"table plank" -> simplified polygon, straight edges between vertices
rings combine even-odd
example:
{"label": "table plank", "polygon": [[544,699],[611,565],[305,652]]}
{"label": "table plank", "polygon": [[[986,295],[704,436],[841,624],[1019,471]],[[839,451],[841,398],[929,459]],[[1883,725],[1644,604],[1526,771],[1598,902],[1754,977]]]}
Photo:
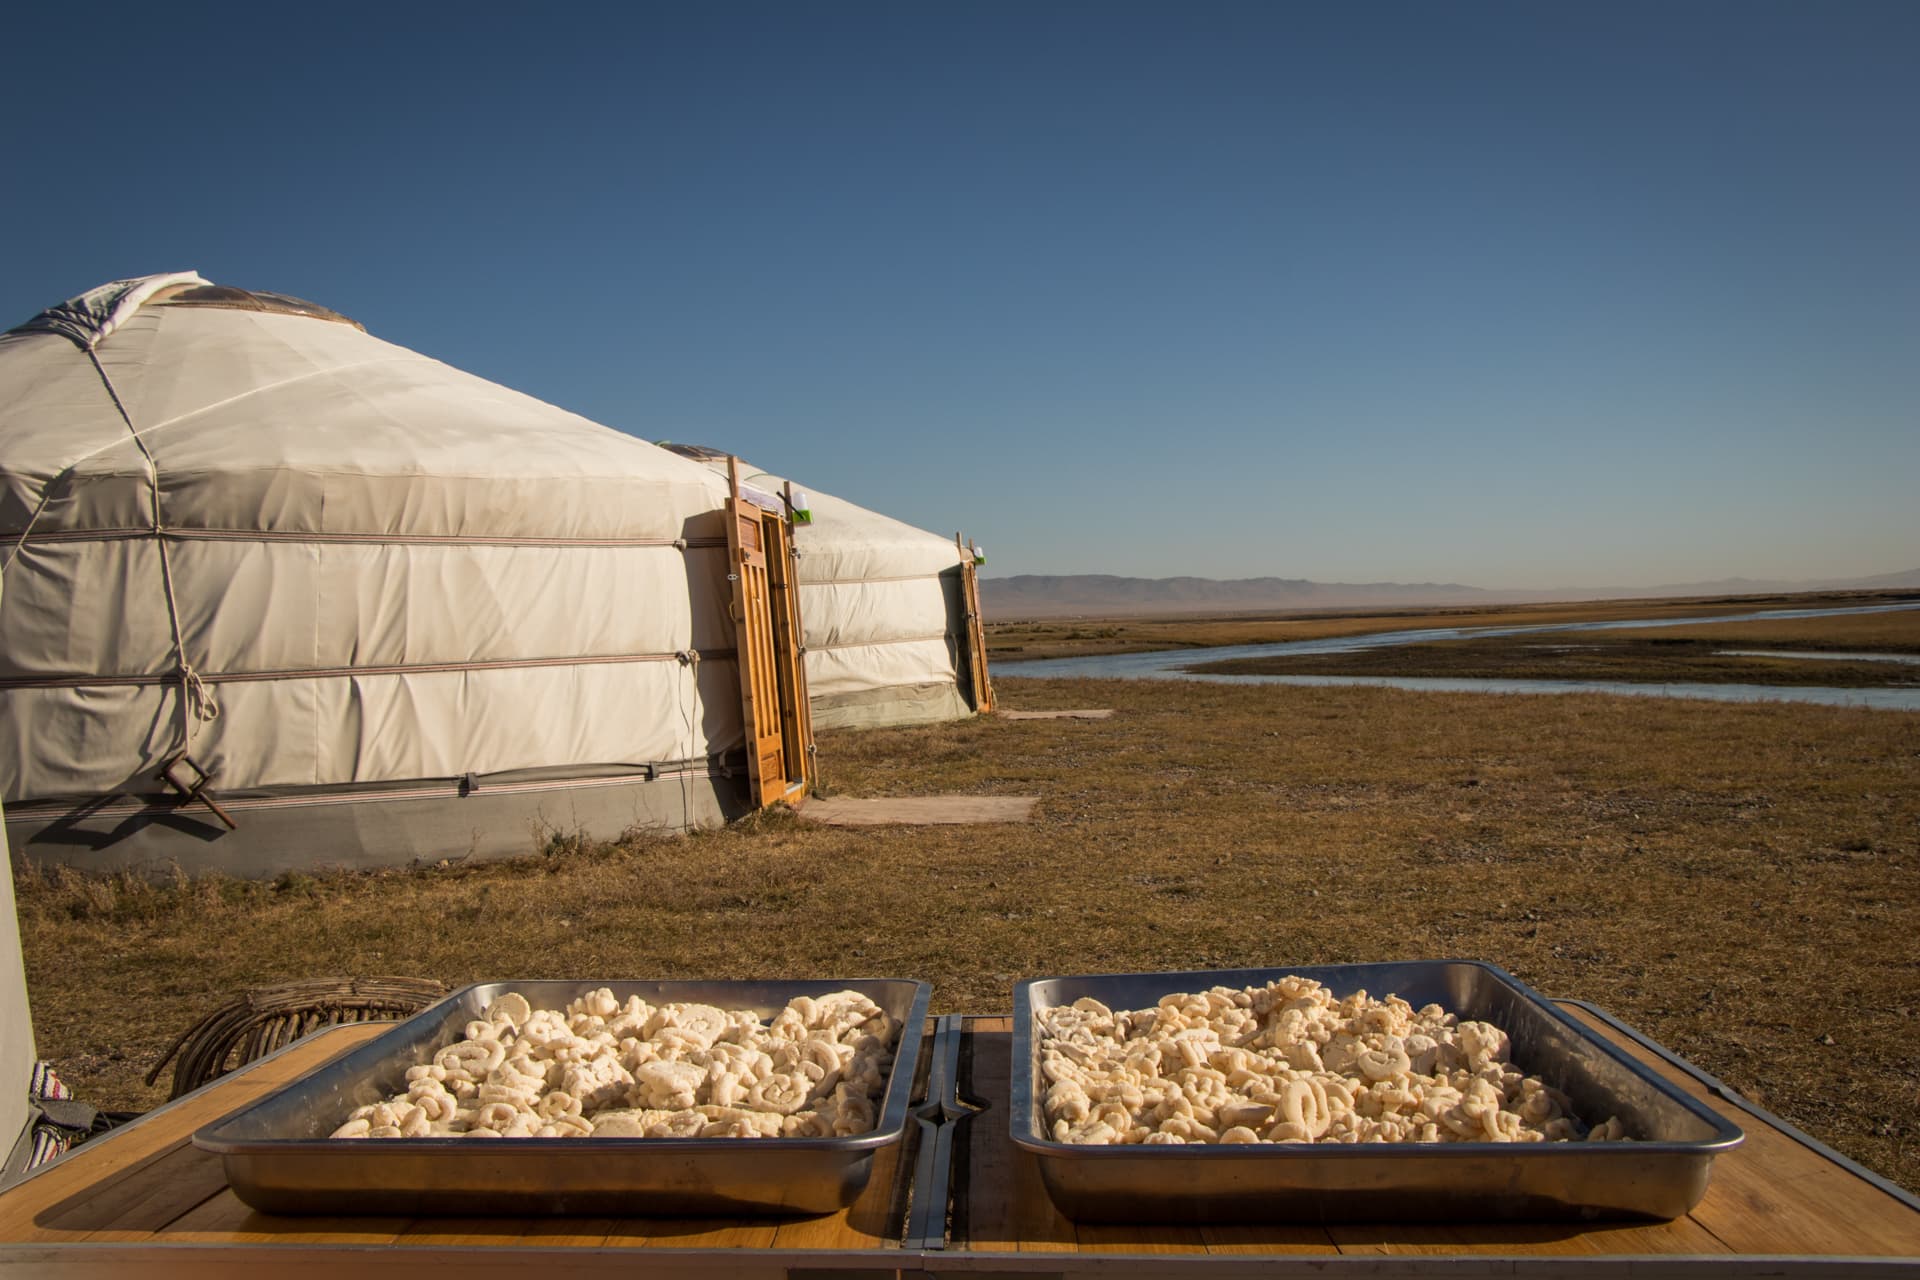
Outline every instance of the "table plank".
{"label": "table plank", "polygon": [[[156,1192],[146,1182],[166,1182],[181,1160],[192,1166],[192,1157],[203,1155],[186,1145],[194,1131],[326,1063],[387,1026],[383,1024],[357,1024],[323,1037],[310,1037],[155,1112],[107,1138],[83,1144],[61,1160],[0,1195],[0,1241],[23,1242],[52,1238],[69,1239],[112,1226],[104,1220],[73,1219],[72,1211],[87,1204],[150,1204]],[[183,1214],[213,1191],[178,1207]]]}
{"label": "table plank", "polygon": [[518,1244],[536,1221],[530,1218],[452,1217],[429,1217],[415,1220],[397,1235],[393,1242],[397,1246],[496,1246]]}
{"label": "table plank", "polygon": [[1061,1215],[1044,1188],[1035,1160],[1011,1144],[1006,1108],[1010,1096],[1011,1018],[976,1018],[967,1020],[969,1034],[963,1052],[963,1089],[967,1097],[986,1107],[966,1121],[967,1186],[960,1190],[965,1239],[955,1239],[954,1247],[980,1251],[1072,1252],[1078,1242],[1073,1224]]}
{"label": "table plank", "polygon": [[769,1249],[773,1246],[777,1228],[776,1224],[714,1219],[634,1219],[616,1219],[604,1242],[607,1247],[627,1248]]}
{"label": "table plank", "polygon": [[79,1242],[101,1233],[117,1231],[123,1236],[143,1236],[225,1188],[224,1172],[215,1158],[211,1186],[206,1175],[204,1156],[190,1147],[174,1147],[140,1166],[149,1176],[124,1176],[95,1189],[80,1188],[65,1198],[44,1206],[14,1237],[22,1241]]}
{"label": "table plank", "polygon": [[1079,1251],[1085,1253],[1114,1253],[1160,1255],[1179,1254],[1202,1255],[1207,1252],[1206,1240],[1198,1227],[1143,1223],[1131,1224],[1102,1224],[1082,1223],[1076,1225],[1076,1239]]}
{"label": "table plank", "polygon": [[1685,1218],[1669,1223],[1590,1223],[1340,1224],[1328,1228],[1342,1254],[1410,1256],[1583,1256],[1716,1255],[1731,1251],[1700,1224]]}
{"label": "table plank", "polygon": [[1920,1212],[1763,1120],[1713,1096],[1707,1086],[1577,1007],[1565,1011],[1606,1036],[1620,1048],[1711,1107],[1728,1114],[1748,1135],[1742,1145],[1714,1160],[1708,1193],[1691,1217],[1737,1254],[1821,1254],[1871,1256],[1920,1256]]}
{"label": "table plank", "polygon": [[[1920,1256],[1920,1214],[1813,1153],[1788,1136],[1747,1116],[1741,1118],[1748,1135],[1743,1160],[1733,1161],[1723,1173],[1718,1159],[1709,1196],[1694,1211],[1693,1217],[1739,1253],[1822,1253],[1870,1256]],[[1821,1168],[1809,1168],[1808,1159],[1817,1160]]]}
{"label": "table plank", "polygon": [[154,1242],[171,1245],[225,1243],[284,1244],[322,1243],[343,1245],[390,1244],[408,1224],[408,1219],[386,1217],[316,1218],[261,1214],[247,1205],[230,1189],[222,1191],[153,1235]]}
{"label": "table plank", "polygon": [[602,1247],[614,1229],[616,1220],[611,1218],[548,1218],[535,1220],[518,1243],[531,1247],[563,1248]]}
{"label": "table plank", "polygon": [[917,1142],[918,1126],[909,1116],[908,1131],[901,1141],[879,1149],[875,1154],[868,1182],[852,1205],[833,1214],[785,1221],[777,1226],[772,1247],[784,1249],[879,1249],[898,1246],[906,1207],[906,1180],[910,1179],[915,1164],[909,1149]]}
{"label": "table plank", "polygon": [[1208,1253],[1230,1255],[1329,1256],[1338,1251],[1325,1227],[1306,1224],[1214,1224],[1200,1228]]}
{"label": "table plank", "polygon": [[150,1176],[124,1180],[105,1194],[50,1208],[38,1225],[40,1230],[86,1230],[88,1239],[95,1242],[144,1240],[171,1222],[228,1188],[221,1159],[187,1145],[173,1149],[149,1167]]}

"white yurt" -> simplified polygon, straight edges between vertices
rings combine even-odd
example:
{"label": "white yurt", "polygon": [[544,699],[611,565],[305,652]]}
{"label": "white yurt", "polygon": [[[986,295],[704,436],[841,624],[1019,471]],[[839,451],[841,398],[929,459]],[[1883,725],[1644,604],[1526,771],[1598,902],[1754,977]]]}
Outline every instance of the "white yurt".
{"label": "white yurt", "polygon": [[741,809],[742,708],[727,590],[726,483],[708,467],[369,335],[343,316],[284,296],[224,288],[187,273],[108,284],[0,335],[0,792],[15,853],[82,866],[269,874],[282,869],[527,853],[546,835],[712,824]]}
{"label": "white yurt", "polygon": [[33,1153],[33,1122],[36,1117],[28,1094],[37,1057],[14,894],[11,860],[4,835],[0,830],[0,857],[7,858],[7,865],[0,867],[0,1185],[4,1185],[29,1166]]}
{"label": "white yurt", "polygon": [[[921,724],[967,717],[980,708],[969,666],[969,608],[964,575],[971,559],[952,537],[942,537],[845,500],[742,463],[741,482],[782,499],[792,492],[799,502],[794,533],[809,701],[815,729]],[[705,446],[663,442],[663,447],[700,461],[725,475],[728,454]]]}

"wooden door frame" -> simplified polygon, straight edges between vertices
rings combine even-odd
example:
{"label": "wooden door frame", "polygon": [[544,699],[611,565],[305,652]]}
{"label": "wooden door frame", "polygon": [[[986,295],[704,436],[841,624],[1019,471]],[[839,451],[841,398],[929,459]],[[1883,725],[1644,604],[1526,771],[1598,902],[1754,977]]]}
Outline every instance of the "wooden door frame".
{"label": "wooden door frame", "polygon": [[970,690],[974,710],[978,713],[990,713],[994,706],[980,603],[977,569],[977,548],[956,531],[955,539],[962,565],[962,603],[964,615],[963,645],[966,651]]}
{"label": "wooden door frame", "polygon": [[[728,456],[728,570],[748,767],[749,802],[756,810],[781,802],[796,806],[804,801],[814,782],[814,743],[807,699],[797,573],[792,544],[792,526],[786,509],[772,510],[743,493],[737,457]],[[768,750],[765,744],[778,740],[778,749]]]}

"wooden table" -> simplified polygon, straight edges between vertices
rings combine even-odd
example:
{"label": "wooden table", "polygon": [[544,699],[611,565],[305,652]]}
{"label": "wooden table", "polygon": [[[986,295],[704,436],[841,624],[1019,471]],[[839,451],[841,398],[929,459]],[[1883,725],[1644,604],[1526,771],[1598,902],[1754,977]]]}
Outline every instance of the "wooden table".
{"label": "wooden table", "polygon": [[827,1217],[785,1220],[295,1218],[255,1214],[227,1188],[220,1161],[190,1146],[190,1133],[386,1029],[381,1024],[331,1028],[82,1147],[0,1195],[0,1269],[73,1277],[105,1275],[411,1274],[457,1268],[463,1276],[724,1274],[814,1280],[968,1272],[1024,1280],[1066,1275],[1607,1276],[1845,1275],[1859,1278],[1920,1272],[1920,1201],[1878,1180],[1588,1007],[1568,1004],[1571,1013],[1746,1129],[1746,1143],[1715,1161],[1709,1193],[1688,1217],[1669,1223],[1412,1226],[1076,1226],[1055,1212],[1031,1159],[1011,1144],[1006,1127],[1011,1019],[969,1018],[961,1039],[961,1093],[987,1107],[955,1129],[950,1226],[944,1238],[901,1245],[912,1199],[919,1133],[877,1158],[869,1188],[851,1208]]}

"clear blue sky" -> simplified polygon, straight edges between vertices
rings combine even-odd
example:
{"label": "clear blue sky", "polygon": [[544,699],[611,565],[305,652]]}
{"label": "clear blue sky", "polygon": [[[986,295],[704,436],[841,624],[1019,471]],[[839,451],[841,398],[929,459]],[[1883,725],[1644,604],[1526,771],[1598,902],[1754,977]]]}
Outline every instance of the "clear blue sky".
{"label": "clear blue sky", "polygon": [[963,528],[993,553],[989,571],[1461,581],[1492,587],[1635,585],[1714,578],[1848,576],[1920,567],[1920,2],[1584,4],[715,3],[673,6],[386,5],[15,5],[0,38],[1,323],[115,277],[192,268],[219,282],[300,294],[348,313],[382,336],[643,436],[705,442],[939,532]]}

